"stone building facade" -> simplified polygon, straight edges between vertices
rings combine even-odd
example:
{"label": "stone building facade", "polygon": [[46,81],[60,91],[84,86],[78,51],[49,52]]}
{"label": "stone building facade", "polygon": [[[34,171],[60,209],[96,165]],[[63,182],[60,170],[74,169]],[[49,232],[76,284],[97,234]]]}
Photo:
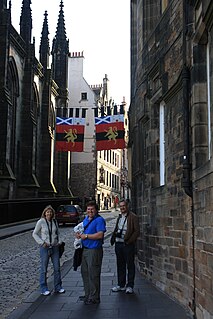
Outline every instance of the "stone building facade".
{"label": "stone building facade", "polygon": [[[50,54],[48,23],[48,15],[45,11],[40,46],[40,55],[38,60],[35,55],[35,43],[31,40],[32,28],[31,0],[23,0],[20,21],[20,32],[19,34],[11,24],[11,1],[0,0],[0,113],[0,134],[1,138],[0,149],[0,198],[1,216],[0,223],[6,223],[17,219],[32,218],[41,213],[41,208],[48,203],[57,203],[57,197],[70,202],[71,194],[69,182],[70,178],[68,168],[70,156],[66,153],[54,153],[55,116],[66,116],[68,96],[67,84],[68,60],[69,45],[66,35],[63,7],[63,0],[59,4],[59,14],[55,37],[53,41],[52,49]],[[49,59],[51,55],[53,63],[49,67]],[[21,215],[16,214],[18,209]]]}
{"label": "stone building facade", "polygon": [[141,234],[138,243],[138,266],[142,273],[161,289],[185,307],[194,319],[213,319],[213,172],[212,134],[213,130],[213,85],[213,2],[209,0],[160,0],[156,1],[142,0],[131,0],[131,102],[129,112],[130,133],[129,140],[129,150],[131,154],[131,189],[133,210],[137,213],[140,219]]}

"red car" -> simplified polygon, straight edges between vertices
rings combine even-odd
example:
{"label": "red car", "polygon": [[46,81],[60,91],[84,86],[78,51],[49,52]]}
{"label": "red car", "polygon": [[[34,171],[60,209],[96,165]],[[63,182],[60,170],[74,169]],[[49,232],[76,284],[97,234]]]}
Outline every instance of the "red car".
{"label": "red car", "polygon": [[61,222],[64,226],[67,222],[68,223],[76,225],[82,221],[83,221],[84,217],[84,214],[82,210],[79,205],[61,205],[57,208],[56,213],[56,219],[58,222],[58,224],[61,224]]}

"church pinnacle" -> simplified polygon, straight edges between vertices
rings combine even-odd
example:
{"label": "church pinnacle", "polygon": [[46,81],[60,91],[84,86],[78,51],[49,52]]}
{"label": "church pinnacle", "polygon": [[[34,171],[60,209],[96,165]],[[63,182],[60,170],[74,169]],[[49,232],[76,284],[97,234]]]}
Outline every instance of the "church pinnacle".
{"label": "church pinnacle", "polygon": [[49,41],[48,34],[49,36],[48,22],[47,17],[48,15],[46,10],[44,14],[44,19],[42,31],[41,38],[40,47],[39,51],[40,55],[40,61],[44,68],[45,71],[49,66],[49,60],[50,52]]}
{"label": "church pinnacle", "polygon": [[22,8],[20,20],[20,34],[27,44],[31,43],[32,29],[32,20],[31,9],[30,4],[31,6],[31,0],[23,0],[22,3]]}
{"label": "church pinnacle", "polygon": [[[53,39],[52,52],[52,62],[53,78],[59,86],[65,90],[67,89],[67,76],[68,61],[69,45],[69,41],[67,40],[66,33],[64,17],[63,5],[63,1],[61,0],[60,3],[60,8],[57,26],[55,38]],[[66,75],[62,79],[61,74],[62,74]]]}

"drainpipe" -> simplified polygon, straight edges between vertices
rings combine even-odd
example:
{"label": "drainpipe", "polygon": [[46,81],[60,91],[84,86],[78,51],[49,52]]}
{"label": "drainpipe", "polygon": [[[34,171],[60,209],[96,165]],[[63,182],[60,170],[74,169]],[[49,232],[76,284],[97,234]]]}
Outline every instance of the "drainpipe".
{"label": "drainpipe", "polygon": [[[183,107],[184,129],[184,147],[183,166],[183,170],[182,185],[186,194],[190,197],[192,198],[192,190],[191,173],[190,152],[190,133],[189,135],[190,123],[189,99],[190,75],[189,70],[185,62],[184,64],[182,72],[183,95]],[[185,39],[184,42],[185,44]]]}
{"label": "drainpipe", "polygon": [[183,106],[184,128],[184,147],[183,166],[183,170],[182,185],[186,194],[191,198],[191,213],[192,245],[192,256],[193,278],[193,296],[191,308],[193,312],[193,318],[195,319],[197,318],[196,313],[196,289],[195,266],[195,236],[194,213],[194,207],[192,185],[192,169],[190,161],[191,157],[190,138],[190,93],[189,95],[190,89],[190,73],[187,61],[187,36],[189,21],[189,16],[188,16],[190,8],[188,5],[187,0],[183,0],[183,69],[182,73],[183,95]]}

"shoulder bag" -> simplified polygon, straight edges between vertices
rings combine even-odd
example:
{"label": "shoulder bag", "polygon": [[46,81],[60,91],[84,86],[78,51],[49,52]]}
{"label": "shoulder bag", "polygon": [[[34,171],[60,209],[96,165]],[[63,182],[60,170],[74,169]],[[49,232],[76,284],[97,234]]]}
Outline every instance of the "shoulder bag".
{"label": "shoulder bag", "polygon": [[[65,250],[65,242],[63,241],[60,243],[59,244],[59,258],[61,258]],[[56,229],[57,233],[57,239],[59,242],[58,230],[58,224],[56,220],[54,219],[53,218],[57,231]]]}
{"label": "shoulder bag", "polygon": [[113,232],[112,233],[110,240],[110,243],[112,247],[115,243],[116,235],[118,227],[118,224],[121,217],[121,216],[120,214],[117,218],[116,224]]}

